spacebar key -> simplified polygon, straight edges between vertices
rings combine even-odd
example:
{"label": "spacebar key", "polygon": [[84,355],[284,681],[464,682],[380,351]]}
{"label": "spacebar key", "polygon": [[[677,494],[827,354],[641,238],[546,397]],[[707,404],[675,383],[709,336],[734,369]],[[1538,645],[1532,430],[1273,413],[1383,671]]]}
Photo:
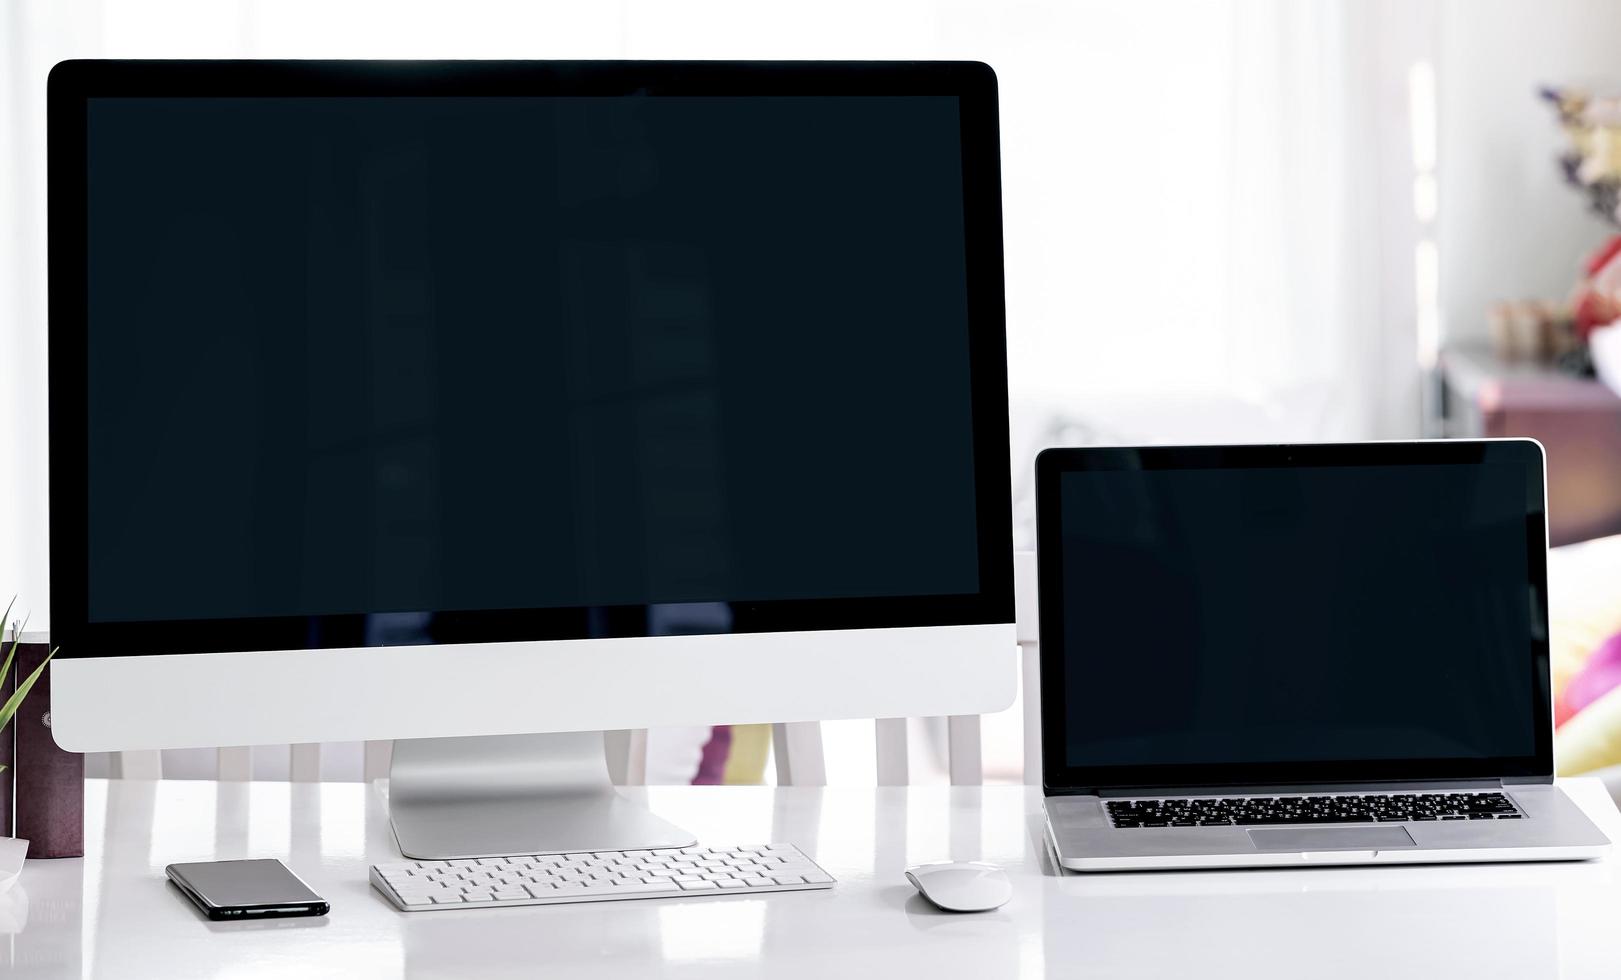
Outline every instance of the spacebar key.
{"label": "spacebar key", "polygon": [[613,897],[622,895],[655,893],[670,894],[678,893],[676,888],[669,885],[651,884],[639,884],[637,885],[625,885],[615,886],[609,889],[594,889],[587,893],[594,896]]}

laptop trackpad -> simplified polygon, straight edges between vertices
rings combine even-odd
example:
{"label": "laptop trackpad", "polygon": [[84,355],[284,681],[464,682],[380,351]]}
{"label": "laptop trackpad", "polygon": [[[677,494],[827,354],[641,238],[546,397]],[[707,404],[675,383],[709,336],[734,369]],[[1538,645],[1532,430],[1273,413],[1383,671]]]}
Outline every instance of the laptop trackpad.
{"label": "laptop trackpad", "polygon": [[1253,844],[1260,850],[1305,851],[1334,850],[1379,850],[1390,848],[1415,846],[1414,841],[1403,827],[1352,827],[1330,828],[1289,827],[1280,828],[1253,829],[1248,832]]}

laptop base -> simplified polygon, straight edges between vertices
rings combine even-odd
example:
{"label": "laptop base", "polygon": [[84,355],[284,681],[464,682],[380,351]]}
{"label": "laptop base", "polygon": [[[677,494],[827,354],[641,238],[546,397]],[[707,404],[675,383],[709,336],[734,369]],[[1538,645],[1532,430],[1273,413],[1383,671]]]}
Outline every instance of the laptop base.
{"label": "laptop base", "polygon": [[[1552,784],[1501,787],[1526,816],[1513,821],[1407,822],[1318,826],[1112,827],[1102,797],[1081,795],[1050,796],[1045,800],[1047,842],[1059,867],[1081,872],[1303,867],[1319,866],[1585,860],[1604,857],[1611,843],[1564,792]],[[1413,785],[1409,791],[1421,792],[1432,787]]]}

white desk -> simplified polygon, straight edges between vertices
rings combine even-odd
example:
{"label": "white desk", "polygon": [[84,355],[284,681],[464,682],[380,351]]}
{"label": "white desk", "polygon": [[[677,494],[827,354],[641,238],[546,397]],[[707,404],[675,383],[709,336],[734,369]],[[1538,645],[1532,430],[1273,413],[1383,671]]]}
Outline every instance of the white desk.
{"label": "white desk", "polygon": [[[1600,863],[1055,876],[1039,844],[1039,794],[1023,788],[801,789],[674,787],[647,791],[655,809],[711,842],[795,841],[841,881],[832,891],[400,914],[368,888],[366,864],[393,856],[381,792],[355,784],[88,782],[86,859],[30,862],[18,887],[0,899],[0,973],[8,977],[479,977],[818,977],[975,978],[1103,976],[1192,977],[1593,977],[1621,975],[1621,858]],[[210,924],[164,882],[161,868],[172,861],[279,856],[333,904],[328,919]],[[1016,887],[1010,905],[989,914],[949,915],[931,910],[903,880],[906,863],[947,858],[992,860],[1007,867]],[[1621,819],[1596,781],[1570,780],[1567,787],[1611,837],[1621,841]]]}

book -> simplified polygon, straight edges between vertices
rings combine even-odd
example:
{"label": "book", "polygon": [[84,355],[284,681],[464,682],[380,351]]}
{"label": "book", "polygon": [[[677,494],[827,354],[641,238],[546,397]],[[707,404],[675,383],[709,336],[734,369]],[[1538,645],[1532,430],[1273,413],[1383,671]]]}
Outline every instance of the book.
{"label": "book", "polygon": [[[13,788],[15,776],[15,727],[8,725],[0,733],[0,765],[6,767],[0,773],[0,838],[14,836],[13,829],[14,825]],[[15,688],[15,663],[13,669],[0,679],[0,704],[9,698]],[[0,628],[0,640],[4,641],[0,646],[0,662],[4,661],[5,651],[10,649],[10,628]]]}
{"label": "book", "polygon": [[[14,836],[30,840],[28,858],[78,857],[83,855],[84,755],[59,748],[50,730],[50,692],[51,670],[47,668],[30,692],[14,719]],[[46,642],[29,643],[19,643],[13,683],[28,676],[46,657],[50,648]]]}

